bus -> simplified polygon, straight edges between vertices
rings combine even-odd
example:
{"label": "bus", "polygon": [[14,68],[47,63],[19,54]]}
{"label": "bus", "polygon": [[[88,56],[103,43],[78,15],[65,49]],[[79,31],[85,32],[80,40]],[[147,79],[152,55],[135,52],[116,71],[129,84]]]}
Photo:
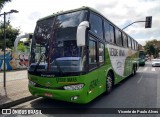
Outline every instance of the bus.
{"label": "bus", "polygon": [[138,68],[138,45],[137,41],[124,32],[110,21],[94,9],[87,7],[83,7],[81,8],[72,10],[58,13],[39,19],[37,22],[33,36],[31,46],[31,51],[29,63],[28,73],[29,85],[28,85],[30,93],[35,96],[50,98],[57,100],[83,104],[88,103],[103,93],[107,94],[111,92],[114,86],[127,77],[131,75],[135,75]]}
{"label": "bus", "polygon": [[146,58],[144,50],[139,50],[139,66],[144,66],[145,64],[145,63],[146,59],[145,61]]}

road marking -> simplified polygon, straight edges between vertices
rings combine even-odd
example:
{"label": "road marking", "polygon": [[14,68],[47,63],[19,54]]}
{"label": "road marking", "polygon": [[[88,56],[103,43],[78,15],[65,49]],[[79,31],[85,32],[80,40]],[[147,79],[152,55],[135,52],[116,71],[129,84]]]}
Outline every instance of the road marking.
{"label": "road marking", "polygon": [[152,68],[151,71],[155,71],[155,68]]}
{"label": "road marking", "polygon": [[143,77],[143,73],[140,78],[137,82],[137,84],[139,84]]}
{"label": "road marking", "polygon": [[139,66],[138,72],[141,72],[142,70],[141,66],[140,68]]}
{"label": "road marking", "polygon": [[146,66],[143,70],[143,71],[147,71],[148,68]]}

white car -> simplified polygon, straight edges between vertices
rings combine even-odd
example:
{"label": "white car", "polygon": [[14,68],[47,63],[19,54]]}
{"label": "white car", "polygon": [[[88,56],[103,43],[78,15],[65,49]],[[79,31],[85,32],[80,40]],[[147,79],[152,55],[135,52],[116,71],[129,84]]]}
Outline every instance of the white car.
{"label": "white car", "polygon": [[153,59],[152,62],[152,67],[160,66],[160,59]]}

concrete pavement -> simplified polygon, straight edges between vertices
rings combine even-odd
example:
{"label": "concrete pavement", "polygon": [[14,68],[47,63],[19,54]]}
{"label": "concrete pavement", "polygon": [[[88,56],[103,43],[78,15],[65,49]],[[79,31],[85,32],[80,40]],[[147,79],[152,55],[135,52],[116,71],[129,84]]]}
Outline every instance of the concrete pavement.
{"label": "concrete pavement", "polygon": [[[27,70],[13,70],[11,71],[6,71],[6,81],[9,81],[21,79],[27,79],[28,75],[27,74]],[[3,77],[4,74],[3,71],[0,71],[0,83],[2,83],[4,79],[4,75]]]}
{"label": "concrete pavement", "polygon": [[9,108],[15,105],[28,101],[32,99],[33,99],[37,98],[33,96],[32,97],[29,91],[28,90],[28,83],[27,74],[27,70],[20,70],[18,71],[7,71],[6,74],[6,88],[3,87],[3,72],[0,72],[0,108]]}

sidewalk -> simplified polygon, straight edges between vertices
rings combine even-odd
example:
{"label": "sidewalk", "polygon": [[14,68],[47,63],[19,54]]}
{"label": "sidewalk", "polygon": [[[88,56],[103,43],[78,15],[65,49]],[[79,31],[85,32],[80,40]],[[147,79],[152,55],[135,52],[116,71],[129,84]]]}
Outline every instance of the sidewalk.
{"label": "sidewalk", "polygon": [[27,70],[21,70],[19,71],[7,71],[6,74],[6,88],[3,87],[4,83],[3,85],[3,72],[0,72],[0,108],[9,108],[15,105],[31,100],[37,98],[33,96],[32,97],[29,91],[28,90],[28,85]]}

